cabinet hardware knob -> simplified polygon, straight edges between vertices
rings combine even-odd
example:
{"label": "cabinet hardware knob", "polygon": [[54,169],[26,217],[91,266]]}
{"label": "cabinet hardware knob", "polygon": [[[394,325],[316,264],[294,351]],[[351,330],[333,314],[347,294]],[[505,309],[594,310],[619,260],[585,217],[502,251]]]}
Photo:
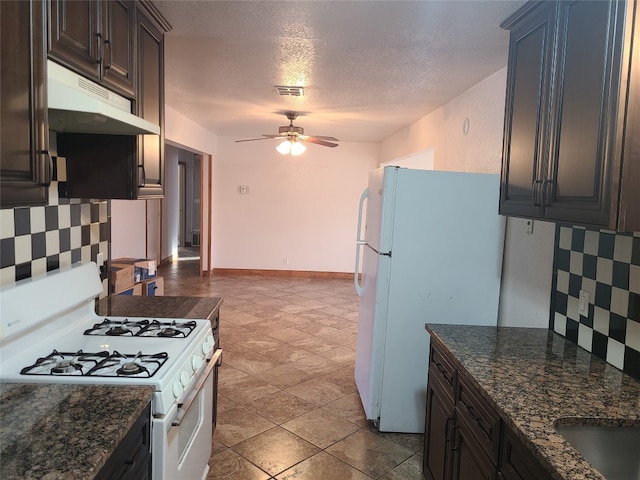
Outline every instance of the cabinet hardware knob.
{"label": "cabinet hardware knob", "polygon": [[96,33],[96,51],[98,56],[96,60],[96,64],[100,65],[103,61],[103,50],[104,46],[103,45],[102,36],[100,33]]}
{"label": "cabinet hardware knob", "polygon": [[111,68],[111,60],[112,54],[111,49],[112,49],[111,45],[110,40],[106,39],[104,41],[105,49],[108,55],[108,61],[105,61],[104,67],[103,65],[104,70],[107,70]]}
{"label": "cabinet hardware knob", "polygon": [[532,184],[532,202],[534,206],[539,206],[541,205],[540,201],[540,197],[539,190],[543,182],[542,180],[534,180]]}
{"label": "cabinet hardware knob", "polygon": [[553,194],[553,187],[555,186],[555,182],[552,180],[545,180],[541,186],[542,196],[542,206],[546,206],[550,205]]}
{"label": "cabinet hardware knob", "polygon": [[139,165],[138,168],[140,175],[138,179],[138,187],[144,187],[146,184],[146,174],[144,165]]}
{"label": "cabinet hardware knob", "polygon": [[53,160],[51,155],[48,150],[43,150],[39,153],[46,156],[47,161],[42,163],[41,168],[40,179],[41,181],[40,186],[46,187],[50,186],[53,178]]}

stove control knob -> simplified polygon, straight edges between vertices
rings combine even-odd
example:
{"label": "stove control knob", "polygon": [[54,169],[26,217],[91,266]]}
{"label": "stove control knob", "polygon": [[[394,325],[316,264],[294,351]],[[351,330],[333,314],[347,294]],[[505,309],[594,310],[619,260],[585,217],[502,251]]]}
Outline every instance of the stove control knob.
{"label": "stove control knob", "polygon": [[173,385],[173,392],[174,398],[178,398],[182,393],[183,391],[183,387],[181,383],[176,381]]}
{"label": "stove control knob", "polygon": [[185,387],[188,385],[190,376],[189,375],[186,371],[182,371],[180,374],[180,383]]}
{"label": "stove control knob", "polygon": [[212,351],[213,345],[207,341],[205,341],[202,345],[202,352],[205,356],[206,355]]}
{"label": "stove control knob", "polygon": [[202,365],[202,359],[200,356],[194,355],[192,359],[192,367],[194,371],[197,371]]}

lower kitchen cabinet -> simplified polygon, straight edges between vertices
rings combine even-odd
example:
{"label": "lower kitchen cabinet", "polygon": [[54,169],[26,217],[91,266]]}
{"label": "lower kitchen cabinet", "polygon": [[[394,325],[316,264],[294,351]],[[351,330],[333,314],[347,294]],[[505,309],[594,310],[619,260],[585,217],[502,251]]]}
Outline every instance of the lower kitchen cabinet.
{"label": "lower kitchen cabinet", "polygon": [[453,458],[452,478],[456,480],[495,480],[497,473],[496,466],[483,450],[480,442],[476,439],[472,433],[473,428],[472,424],[474,420],[468,418],[466,412],[456,409],[456,420],[454,440],[452,444]]}
{"label": "lower kitchen cabinet", "polygon": [[500,455],[500,470],[503,478],[507,480],[534,480],[547,478],[550,476],[540,466],[537,461],[521,442],[517,438],[510,429],[503,429],[502,447]]}
{"label": "lower kitchen cabinet", "polygon": [[424,476],[429,480],[445,480],[450,478],[451,457],[453,452],[450,444],[454,417],[454,403],[444,392],[443,388],[438,380],[430,378],[428,383],[427,394],[427,413],[425,427],[425,437],[423,459],[423,468]]}
{"label": "lower kitchen cabinet", "polygon": [[147,480],[151,478],[151,447],[150,443],[151,427],[151,407],[149,403],[128,433],[95,478],[95,480]]}
{"label": "lower kitchen cabinet", "polygon": [[550,476],[504,422],[498,413],[464,374],[457,368],[455,359],[432,342],[431,346],[425,424],[425,434],[423,458],[423,475],[426,480],[494,480],[500,478],[511,480],[548,480]]}

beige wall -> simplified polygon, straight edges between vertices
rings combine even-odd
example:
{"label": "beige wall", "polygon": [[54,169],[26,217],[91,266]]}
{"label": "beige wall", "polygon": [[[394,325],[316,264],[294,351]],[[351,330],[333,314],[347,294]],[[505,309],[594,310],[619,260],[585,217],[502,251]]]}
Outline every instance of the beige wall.
{"label": "beige wall", "polygon": [[[305,153],[298,157],[282,156],[275,151],[276,141],[234,143],[235,138],[218,137],[218,153],[213,164],[213,203],[214,207],[213,230],[214,268],[235,268],[343,272],[352,272],[354,268],[357,208],[360,195],[367,185],[369,171],[379,164],[379,144],[341,142],[338,147],[332,149],[310,144]],[[238,193],[241,185],[247,186],[248,194]]]}
{"label": "beige wall", "polygon": [[[433,148],[434,169],[488,173],[499,172],[501,161],[503,117],[504,113],[504,96],[506,77],[505,67],[438,109],[385,140],[381,146],[381,161],[384,162],[430,148]],[[469,130],[464,134],[466,118]]]}

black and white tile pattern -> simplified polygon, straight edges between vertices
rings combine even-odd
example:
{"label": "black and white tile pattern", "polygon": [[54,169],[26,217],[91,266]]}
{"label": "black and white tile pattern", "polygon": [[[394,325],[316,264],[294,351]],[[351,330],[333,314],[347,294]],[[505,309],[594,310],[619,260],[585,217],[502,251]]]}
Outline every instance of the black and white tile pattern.
{"label": "black and white tile pattern", "polygon": [[47,206],[0,209],[0,284],[4,285],[78,262],[96,261],[98,253],[102,253],[106,262],[109,258],[110,224],[109,205],[108,201],[95,201],[63,198],[66,191],[66,167],[63,159],[57,157],[55,161],[54,178],[49,189],[49,200]]}
{"label": "black and white tile pattern", "polygon": [[[640,231],[633,234],[617,234],[607,230],[595,231],[577,227],[557,226],[554,260],[554,281],[552,293],[550,328],[611,364],[640,379]],[[588,292],[590,299],[587,315],[579,315],[580,290]]]}

